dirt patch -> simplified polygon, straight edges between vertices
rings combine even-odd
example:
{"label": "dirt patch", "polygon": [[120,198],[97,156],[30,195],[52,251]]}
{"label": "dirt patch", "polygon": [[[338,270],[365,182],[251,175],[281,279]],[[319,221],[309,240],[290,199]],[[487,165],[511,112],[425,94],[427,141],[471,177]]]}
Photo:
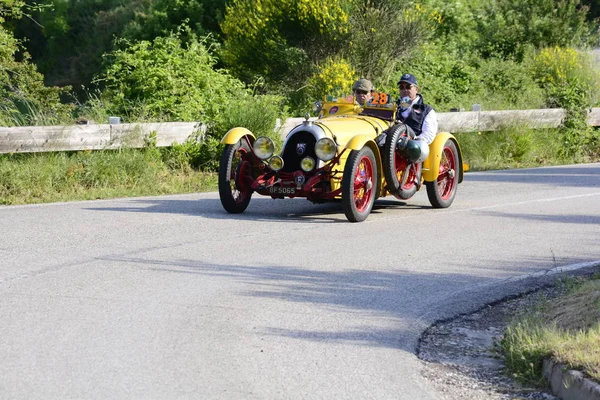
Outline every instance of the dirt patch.
{"label": "dirt patch", "polygon": [[505,328],[513,317],[536,306],[542,299],[556,297],[560,292],[560,288],[550,287],[510,300],[488,306],[472,314],[460,316],[449,321],[437,323],[424,332],[421,338],[417,354],[423,362],[422,375],[433,383],[434,387],[439,391],[443,399],[451,400],[458,399],[485,400],[528,399],[559,399],[546,391],[524,386],[507,376],[502,358],[495,347],[500,340]]}

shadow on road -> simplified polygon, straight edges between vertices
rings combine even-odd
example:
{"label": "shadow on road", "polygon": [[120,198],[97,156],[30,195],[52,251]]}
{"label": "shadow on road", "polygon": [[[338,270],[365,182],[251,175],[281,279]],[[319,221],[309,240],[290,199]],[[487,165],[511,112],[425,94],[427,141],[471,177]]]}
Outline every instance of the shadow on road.
{"label": "shadow on road", "polygon": [[[235,280],[243,284],[245,289],[236,295],[244,297],[264,299],[287,303],[308,305],[313,313],[336,314],[345,321],[358,317],[362,322],[351,329],[286,329],[275,326],[259,326],[256,333],[260,335],[280,336],[309,341],[350,343],[359,346],[398,348],[414,353],[421,331],[437,320],[473,311],[483,305],[540,285],[538,281],[518,281],[499,278],[491,279],[483,270],[481,276],[457,273],[421,273],[410,270],[410,266],[391,272],[362,270],[324,271],[308,268],[267,265],[254,266],[236,265],[206,264],[199,260],[172,260],[144,259],[124,256],[101,258],[106,261],[143,264],[148,269],[155,271],[206,277]],[[523,273],[523,267],[512,265],[504,265],[507,278],[518,272]],[[291,305],[286,313],[306,312],[306,307],[295,307]],[[364,317],[385,322],[386,327],[374,322],[372,326],[366,325]],[[541,269],[535,260],[528,260],[532,271]],[[557,278],[553,276],[547,278],[547,284],[555,282]],[[262,304],[263,309],[267,310],[273,303]],[[538,264],[544,265],[547,261],[536,260]],[[331,322],[331,315],[324,317]],[[252,307],[258,311],[262,307]]]}
{"label": "shadow on road", "polygon": [[[272,221],[298,220],[305,222],[329,223],[334,222],[348,222],[343,213],[341,201],[337,200],[321,204],[314,204],[305,199],[273,199],[266,197],[256,196],[253,197],[247,210],[241,214],[229,214],[223,208],[219,199],[210,199],[202,198],[191,200],[167,199],[156,198],[148,199],[137,199],[127,200],[128,206],[87,207],[86,210],[137,213],[149,213],[180,214],[215,219]],[[377,214],[392,209],[414,209],[431,208],[418,205],[411,205],[391,197],[387,197],[376,201],[373,207],[372,214]]]}

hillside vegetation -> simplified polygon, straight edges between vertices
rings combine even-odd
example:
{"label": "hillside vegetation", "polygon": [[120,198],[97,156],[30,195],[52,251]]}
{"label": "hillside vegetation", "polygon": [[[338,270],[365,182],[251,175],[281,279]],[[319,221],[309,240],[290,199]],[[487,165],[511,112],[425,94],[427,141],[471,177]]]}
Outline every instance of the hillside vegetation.
{"label": "hillside vegetation", "polygon": [[[204,121],[209,128],[203,141],[191,140],[160,156],[167,164],[184,164],[193,170],[215,171],[219,138],[234,125],[244,125],[259,134],[271,135],[276,118],[307,113],[314,100],[329,94],[349,93],[353,81],[361,76],[371,79],[378,90],[397,94],[396,83],[401,73],[410,72],[417,76],[426,101],[442,112],[454,108],[468,109],[475,103],[488,110],[565,107],[569,114],[562,129],[546,134],[552,138],[550,159],[585,161],[598,159],[600,134],[584,123],[588,108],[598,105],[600,97],[600,72],[587,51],[600,43],[599,21],[600,7],[595,0],[503,0],[489,1],[415,0],[60,0],[31,2],[20,0],[0,0],[0,126],[70,124],[78,120],[106,121],[109,115],[120,115],[123,121]],[[533,154],[527,140],[508,133],[504,140],[520,142],[516,154],[548,163],[548,155]],[[490,144],[484,140],[469,152],[481,156],[475,149]],[[478,138],[468,138],[464,142],[477,142]]]}

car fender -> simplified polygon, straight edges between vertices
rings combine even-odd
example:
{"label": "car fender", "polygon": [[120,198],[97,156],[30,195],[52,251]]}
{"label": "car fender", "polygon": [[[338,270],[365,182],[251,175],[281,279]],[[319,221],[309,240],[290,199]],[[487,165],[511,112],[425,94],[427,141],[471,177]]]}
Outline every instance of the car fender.
{"label": "car fender", "polygon": [[253,143],[255,139],[255,135],[251,131],[246,128],[240,127],[236,127],[229,130],[225,135],[221,141],[222,144],[234,144],[238,142],[241,138],[247,136],[251,138],[249,142]]}
{"label": "car fender", "polygon": [[423,171],[422,176],[425,182],[433,182],[438,178],[443,148],[447,140],[452,140],[456,146],[458,153],[459,163],[458,161],[459,184],[463,179],[463,163],[462,154],[457,140],[450,132],[441,132],[436,135],[434,141],[429,145],[430,152],[428,158],[423,163]]}

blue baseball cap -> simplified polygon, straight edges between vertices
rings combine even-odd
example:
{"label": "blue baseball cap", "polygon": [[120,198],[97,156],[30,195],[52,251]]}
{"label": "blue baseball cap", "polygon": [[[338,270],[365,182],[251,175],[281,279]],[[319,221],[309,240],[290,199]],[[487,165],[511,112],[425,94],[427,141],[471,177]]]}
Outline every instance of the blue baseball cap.
{"label": "blue baseball cap", "polygon": [[400,85],[401,82],[405,82],[415,86],[418,86],[418,84],[417,80],[414,75],[410,74],[406,73],[408,74],[403,74],[397,84],[398,85]]}

